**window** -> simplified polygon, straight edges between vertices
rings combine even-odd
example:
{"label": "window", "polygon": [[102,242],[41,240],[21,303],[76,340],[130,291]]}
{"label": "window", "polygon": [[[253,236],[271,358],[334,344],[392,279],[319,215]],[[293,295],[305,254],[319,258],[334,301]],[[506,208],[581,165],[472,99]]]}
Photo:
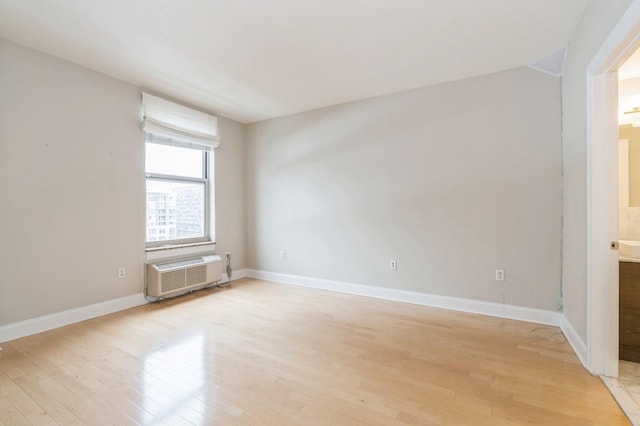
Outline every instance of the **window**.
{"label": "window", "polygon": [[146,172],[147,246],[209,241],[209,195],[210,191],[209,178],[212,153],[204,150],[154,143],[152,139],[146,142],[146,150],[145,166]]}
{"label": "window", "polygon": [[143,93],[143,118],[142,127],[145,132],[146,217],[146,246],[149,248],[161,246],[213,241],[213,185],[210,178],[213,174],[213,150],[217,145],[217,118],[154,96]]}

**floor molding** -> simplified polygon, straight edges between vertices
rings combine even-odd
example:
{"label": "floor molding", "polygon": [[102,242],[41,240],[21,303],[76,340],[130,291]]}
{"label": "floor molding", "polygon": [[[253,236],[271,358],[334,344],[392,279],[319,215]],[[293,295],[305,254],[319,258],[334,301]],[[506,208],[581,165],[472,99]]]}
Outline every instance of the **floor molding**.
{"label": "floor molding", "polygon": [[4,342],[35,334],[82,321],[142,305],[148,303],[142,293],[135,294],[111,300],[64,311],[38,317],[5,325],[0,327],[0,342]]}
{"label": "floor molding", "polygon": [[460,298],[436,295],[425,293],[342,282],[257,270],[247,269],[248,277],[289,284],[377,298],[472,313],[549,325],[559,326],[561,315],[557,312],[517,306]]}
{"label": "floor molding", "polygon": [[[143,293],[139,293],[119,298],[94,304],[46,315],[0,326],[0,343],[9,341],[68,325],[105,315],[142,305],[149,303],[144,297]],[[232,281],[238,280],[247,276],[247,269],[240,269],[232,272]],[[228,275],[225,273],[222,278],[223,283],[228,281]]]}
{"label": "floor molding", "polygon": [[583,366],[588,370],[587,361],[587,345],[577,332],[571,323],[566,317],[567,316],[562,315],[560,319],[560,327],[564,335],[578,357]]}

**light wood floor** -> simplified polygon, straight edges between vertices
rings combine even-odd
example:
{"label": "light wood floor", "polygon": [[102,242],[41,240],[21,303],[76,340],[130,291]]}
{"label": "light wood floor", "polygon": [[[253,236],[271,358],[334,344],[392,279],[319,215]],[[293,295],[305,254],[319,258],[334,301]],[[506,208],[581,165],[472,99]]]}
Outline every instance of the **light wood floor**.
{"label": "light wood floor", "polygon": [[557,328],[285,285],[244,278],[227,289],[212,289],[157,304],[152,304],[3,344],[0,353],[0,425],[150,424],[355,425],[444,424],[451,425],[620,425],[629,423],[599,379],[584,371],[568,344],[551,341],[541,336],[561,339]]}

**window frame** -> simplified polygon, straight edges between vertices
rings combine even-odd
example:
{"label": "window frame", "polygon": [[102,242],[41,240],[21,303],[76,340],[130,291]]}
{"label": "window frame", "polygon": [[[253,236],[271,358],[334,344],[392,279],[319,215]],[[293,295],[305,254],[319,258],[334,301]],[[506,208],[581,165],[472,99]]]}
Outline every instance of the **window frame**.
{"label": "window frame", "polygon": [[[201,178],[155,173],[148,173],[145,166],[145,248],[149,249],[211,242],[211,215],[212,201],[210,173],[213,159],[213,150],[199,149],[176,144],[177,147],[199,151],[202,153],[202,165],[203,177]],[[203,237],[173,239],[169,240],[147,241],[148,231],[147,183],[151,180],[166,182],[189,183],[204,183],[204,233]],[[145,137],[145,157],[146,159],[147,144],[174,145],[163,141],[159,141],[155,138]]]}

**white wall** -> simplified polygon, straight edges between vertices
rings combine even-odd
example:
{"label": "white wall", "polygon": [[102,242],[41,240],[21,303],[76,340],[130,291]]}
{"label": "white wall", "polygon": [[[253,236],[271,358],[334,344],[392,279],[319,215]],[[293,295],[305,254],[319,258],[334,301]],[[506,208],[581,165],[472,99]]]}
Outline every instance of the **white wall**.
{"label": "white wall", "polygon": [[[144,235],[144,146],[140,126],[140,88],[55,58],[0,39],[0,203],[2,212],[0,216],[0,325],[12,323],[137,293],[143,289]],[[222,147],[216,152],[217,230],[219,251],[233,251],[235,267],[240,268],[245,265],[244,204],[244,155],[243,126],[230,120],[220,119]],[[127,278],[117,279],[118,267],[127,267]]]}
{"label": "white wall", "polygon": [[[253,269],[502,303],[555,311],[560,295],[560,215],[561,209],[560,80],[526,68],[522,68],[332,107],[250,125],[247,130],[248,168],[248,263]],[[506,285],[495,281],[495,268],[506,269]],[[398,260],[398,271],[389,270],[389,259]],[[279,258],[280,250],[286,250],[286,259]]]}
{"label": "white wall", "polygon": [[587,342],[587,88],[586,73],[588,65],[612,29],[630,4],[632,0],[592,0],[588,4],[569,44],[563,77],[562,91],[563,105],[563,156],[564,166],[563,193],[564,197],[563,206],[564,223],[563,230],[563,269],[564,315],[582,339]]}

